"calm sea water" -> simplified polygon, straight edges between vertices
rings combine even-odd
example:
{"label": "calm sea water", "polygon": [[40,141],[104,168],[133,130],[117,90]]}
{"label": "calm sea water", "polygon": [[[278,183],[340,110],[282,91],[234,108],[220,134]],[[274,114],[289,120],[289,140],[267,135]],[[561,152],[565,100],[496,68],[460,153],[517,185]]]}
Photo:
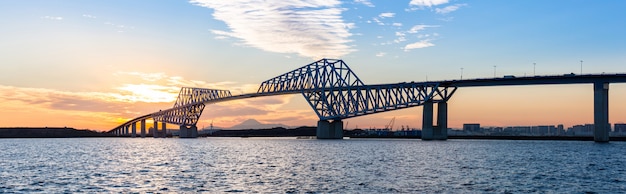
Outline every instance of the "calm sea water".
{"label": "calm sea water", "polygon": [[329,140],[266,139],[254,138],[145,139],[115,138],[78,138],[74,139],[0,139],[0,193],[123,192],[195,193],[199,192],[214,193],[240,192],[247,193],[416,193],[516,193],[537,192],[578,193],[592,192],[607,193],[626,193],[626,142],[613,142],[606,144],[576,141],[515,141],[493,140],[460,140],[438,141],[371,139]]}

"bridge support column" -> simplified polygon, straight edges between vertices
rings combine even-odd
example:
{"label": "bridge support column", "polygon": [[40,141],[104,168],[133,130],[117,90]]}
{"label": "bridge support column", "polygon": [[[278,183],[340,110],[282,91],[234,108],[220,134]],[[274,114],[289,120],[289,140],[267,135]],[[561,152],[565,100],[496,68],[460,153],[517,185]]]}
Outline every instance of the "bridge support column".
{"label": "bridge support column", "polygon": [[610,126],[608,116],[609,118],[608,103],[608,97],[609,83],[596,82],[598,83],[594,83],[594,142],[609,142],[609,136]]}
{"label": "bridge support column", "polygon": [[322,120],[318,121],[317,129],[316,133],[317,139],[343,139],[343,122],[340,120],[335,120],[331,122],[330,122],[326,120]]}
{"label": "bridge support column", "polygon": [[167,132],[166,123],[164,122],[162,122],[162,132],[161,136],[162,138],[166,138],[167,136]]}
{"label": "bridge support column", "polygon": [[447,102],[443,101],[438,103],[437,126],[434,126],[433,123],[434,116],[433,115],[433,101],[427,101],[423,106],[422,136],[422,140],[447,140],[448,135],[447,134]]}
{"label": "bridge support column", "polygon": [[126,137],[129,133],[129,127],[131,126],[127,125],[125,126],[124,127],[124,134]]}
{"label": "bridge support column", "polygon": [[182,138],[196,138],[198,137],[198,133],[197,126],[189,126],[181,125],[180,128],[179,137]]}
{"label": "bridge support column", "polygon": [[131,137],[134,138],[136,137],[136,122],[133,122],[132,124]]}
{"label": "bridge support column", "polygon": [[141,122],[140,126],[141,130],[141,137],[144,138],[146,137],[146,123],[145,119],[142,119]]}
{"label": "bridge support column", "polygon": [[438,139],[443,140],[447,140],[448,138],[448,112],[448,108],[447,101],[443,101],[438,103],[437,102],[438,107],[437,122],[437,126],[439,130],[435,130],[433,134],[436,137],[441,137]]}
{"label": "bridge support column", "polygon": [[153,129],[151,133],[152,133],[152,137],[155,138],[159,137],[158,136],[158,122],[155,120],[154,122]]}

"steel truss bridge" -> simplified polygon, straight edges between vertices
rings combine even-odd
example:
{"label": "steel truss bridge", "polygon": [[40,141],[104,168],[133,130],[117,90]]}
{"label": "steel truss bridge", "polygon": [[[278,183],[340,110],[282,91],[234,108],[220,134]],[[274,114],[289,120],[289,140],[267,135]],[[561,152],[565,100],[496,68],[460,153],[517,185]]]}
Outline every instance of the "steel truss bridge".
{"label": "steel truss bridge", "polygon": [[[317,130],[317,137],[321,139],[339,139],[343,137],[343,119],[418,106],[424,106],[422,133],[422,139],[447,139],[447,102],[459,87],[559,84],[573,84],[594,83],[594,122],[596,129],[595,140],[602,142],[608,141],[608,131],[610,127],[608,123],[608,83],[626,82],[626,74],[596,75],[580,75],[568,74],[560,76],[554,76],[512,77],[462,80],[400,83],[365,85],[343,60],[335,59],[322,59],[320,60],[262,82],[256,93],[233,95],[227,90],[183,87],[173,107],[132,119],[116,127],[108,132],[122,136],[136,137],[136,123],[141,122],[141,136],[145,137],[145,120],[151,118],[154,122],[153,137],[165,136],[165,123],[180,125],[180,137],[197,137],[197,129],[196,125],[206,105],[226,101],[267,96],[294,94],[302,94],[319,118]],[[438,111],[436,125],[433,124],[433,104],[437,104]],[[158,122],[162,122],[162,131],[158,131]]]}

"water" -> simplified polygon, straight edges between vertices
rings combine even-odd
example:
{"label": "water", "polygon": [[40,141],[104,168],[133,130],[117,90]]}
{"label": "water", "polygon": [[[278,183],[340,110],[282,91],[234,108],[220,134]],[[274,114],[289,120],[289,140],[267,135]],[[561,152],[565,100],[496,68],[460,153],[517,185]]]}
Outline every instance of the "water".
{"label": "water", "polygon": [[177,193],[228,193],[232,192],[253,193],[420,193],[522,193],[532,192],[581,193],[589,192],[610,193],[626,193],[626,142],[613,142],[606,144],[576,141],[534,141],[466,140],[432,141],[409,140],[355,139],[337,141],[314,140],[243,138],[156,139],[104,138],[85,138],[81,139],[0,139],[0,193],[70,193],[79,192],[118,193],[140,192]]}

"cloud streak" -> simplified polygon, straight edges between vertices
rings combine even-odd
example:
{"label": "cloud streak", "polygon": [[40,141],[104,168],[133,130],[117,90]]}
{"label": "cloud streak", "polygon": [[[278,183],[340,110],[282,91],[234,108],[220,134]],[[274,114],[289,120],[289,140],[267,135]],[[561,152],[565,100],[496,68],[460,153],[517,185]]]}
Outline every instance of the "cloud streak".
{"label": "cloud streak", "polygon": [[413,26],[409,31],[406,32],[409,33],[413,33],[411,34],[417,33],[421,31],[426,29],[427,28],[436,27],[440,27],[437,25],[417,25]]}
{"label": "cloud streak", "polygon": [[395,13],[390,12],[387,12],[379,14],[379,17],[382,18],[390,18],[395,16]]}
{"label": "cloud streak", "polygon": [[448,3],[448,0],[411,0],[410,5],[425,7],[430,7],[434,6]]}
{"label": "cloud streak", "polygon": [[[179,76],[173,76],[163,73],[119,72],[113,74],[116,80],[124,80],[119,86],[112,87],[112,91],[104,92],[66,91],[51,89],[19,87],[0,85],[0,115],[6,115],[0,126],[19,126],[23,123],[33,126],[66,126],[70,120],[73,127],[107,130],[137,116],[172,107],[182,86],[218,89],[229,89],[234,94],[256,92],[258,84],[239,84],[235,82],[225,82],[211,83],[195,80],[189,80]],[[296,116],[302,119],[290,121],[294,124],[315,115],[307,112],[290,113],[280,109],[289,104],[293,97],[288,95],[223,102],[218,104],[209,104],[203,113],[203,118],[211,118],[202,120],[202,125],[208,125],[210,120],[216,120],[216,124],[230,126],[247,119],[254,118],[261,120],[268,118],[278,119],[287,116]]]}
{"label": "cloud streak", "polygon": [[354,0],[355,3],[359,3],[369,7],[375,7],[374,4],[373,4],[368,0]]}
{"label": "cloud streak", "polygon": [[405,51],[408,51],[414,49],[424,48],[428,47],[435,46],[434,44],[429,41],[431,40],[422,40],[420,41],[406,45],[404,48]]}
{"label": "cloud streak", "polygon": [[63,20],[63,17],[55,16],[44,16],[40,18],[50,20],[56,20],[58,21]]}
{"label": "cloud streak", "polygon": [[435,9],[436,13],[441,14],[445,14],[453,12],[464,6],[468,5],[466,4],[457,4],[453,5],[447,6],[443,8],[437,8]]}
{"label": "cloud streak", "polygon": [[307,1],[297,1],[293,0],[281,1],[239,0],[192,0],[191,3],[200,6],[214,9],[213,15],[215,19],[223,21],[228,27],[230,31],[216,30],[211,31],[222,39],[226,36],[239,39],[244,45],[275,53],[295,53],[305,57],[316,59],[324,57],[340,57],[355,51],[349,44],[352,40],[348,39],[353,35],[348,31],[353,24],[344,22],[341,16],[343,9],[338,6],[342,3],[336,0],[320,1],[311,0]]}

